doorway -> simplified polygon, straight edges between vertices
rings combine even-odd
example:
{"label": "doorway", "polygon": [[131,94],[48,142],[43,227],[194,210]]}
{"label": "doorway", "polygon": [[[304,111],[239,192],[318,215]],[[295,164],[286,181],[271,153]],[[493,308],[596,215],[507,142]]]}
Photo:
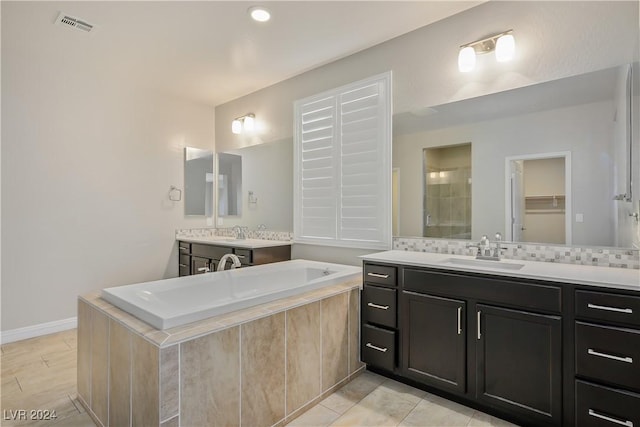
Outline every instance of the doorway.
{"label": "doorway", "polygon": [[506,192],[505,215],[506,221],[505,234],[506,240],[521,242],[540,242],[571,245],[571,185],[570,152],[548,153],[514,157],[507,157],[506,162]]}

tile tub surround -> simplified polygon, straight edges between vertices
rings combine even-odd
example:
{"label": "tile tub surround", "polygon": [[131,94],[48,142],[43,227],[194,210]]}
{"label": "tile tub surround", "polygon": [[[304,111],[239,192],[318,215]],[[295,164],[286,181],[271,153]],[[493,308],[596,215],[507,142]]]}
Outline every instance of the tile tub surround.
{"label": "tile tub surround", "polygon": [[291,421],[362,371],[358,350],[359,298],[361,283],[359,279],[163,331],[157,330],[99,298],[99,291],[78,298],[78,398],[99,425],[201,425],[221,425],[270,426]]}
{"label": "tile tub surround", "polygon": [[[501,258],[508,259],[568,264],[574,264],[617,268],[640,269],[640,250],[636,249],[607,247],[586,247],[503,242],[504,251]],[[408,251],[472,256],[476,254],[477,249],[466,247],[471,243],[478,243],[467,240],[457,240],[435,239],[415,237],[393,237],[392,249]]]}

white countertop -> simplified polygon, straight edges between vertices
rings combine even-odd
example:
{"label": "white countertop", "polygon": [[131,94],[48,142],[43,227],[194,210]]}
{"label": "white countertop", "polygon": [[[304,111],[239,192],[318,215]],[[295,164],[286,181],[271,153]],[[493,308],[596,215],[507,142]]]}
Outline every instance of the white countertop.
{"label": "white countertop", "polygon": [[212,237],[177,237],[176,240],[185,242],[215,245],[219,246],[232,247],[251,249],[255,249],[269,247],[291,245],[291,241],[268,240],[258,239],[236,239],[232,237],[218,236]]}
{"label": "white countertop", "polygon": [[[640,291],[640,270],[579,265],[506,259],[502,259],[499,263],[510,264],[522,264],[522,268],[518,270],[510,270],[480,266],[473,266],[452,264],[445,261],[453,258],[465,260],[472,260],[476,258],[469,256],[392,250],[361,256],[363,260],[442,269],[469,272],[483,273],[500,276],[515,277],[602,287],[636,291]],[[487,261],[488,264],[496,261]]]}

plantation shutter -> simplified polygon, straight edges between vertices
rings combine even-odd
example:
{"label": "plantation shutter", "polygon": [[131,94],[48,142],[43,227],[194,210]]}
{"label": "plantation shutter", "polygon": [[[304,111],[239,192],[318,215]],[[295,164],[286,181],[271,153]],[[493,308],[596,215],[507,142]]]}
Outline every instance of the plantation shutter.
{"label": "plantation shutter", "polygon": [[351,247],[389,249],[391,241],[391,89],[391,73],[387,73],[301,100],[296,101],[294,116],[295,125],[294,242],[308,243]]}

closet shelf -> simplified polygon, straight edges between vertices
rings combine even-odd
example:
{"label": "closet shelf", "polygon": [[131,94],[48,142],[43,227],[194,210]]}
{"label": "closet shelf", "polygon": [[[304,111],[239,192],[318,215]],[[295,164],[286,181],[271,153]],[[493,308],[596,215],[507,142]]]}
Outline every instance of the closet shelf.
{"label": "closet shelf", "polygon": [[525,212],[527,214],[564,214],[566,210],[562,209],[526,209]]}
{"label": "closet shelf", "polygon": [[525,196],[526,201],[527,200],[548,200],[559,199],[563,200],[565,199],[565,195],[534,195],[532,196]]}

